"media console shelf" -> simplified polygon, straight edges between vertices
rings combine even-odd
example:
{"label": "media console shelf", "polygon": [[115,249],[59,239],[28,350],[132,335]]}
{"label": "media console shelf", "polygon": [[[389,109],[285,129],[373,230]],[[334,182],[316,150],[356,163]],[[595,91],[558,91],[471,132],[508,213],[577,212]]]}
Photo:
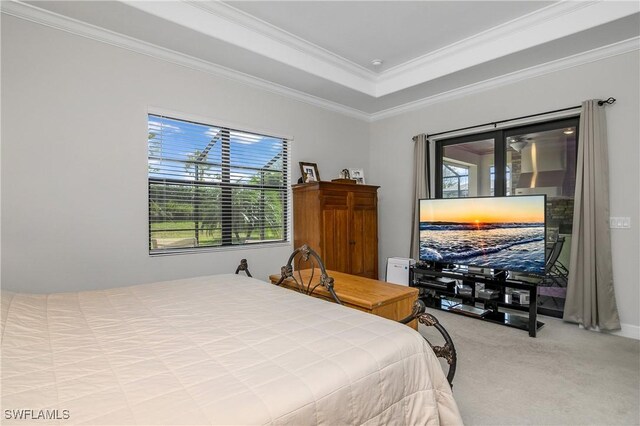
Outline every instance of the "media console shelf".
{"label": "media console shelf", "polygon": [[[545,324],[537,320],[537,283],[533,281],[528,281],[524,278],[514,278],[505,273],[494,276],[472,271],[465,269],[438,270],[418,265],[412,269],[410,282],[411,286],[423,289],[421,297],[427,306],[473,317],[484,320],[528,331],[530,337],[536,337],[537,330]],[[511,310],[528,312],[528,317],[501,311],[498,308],[507,308]],[[514,303],[516,298],[523,303]]]}

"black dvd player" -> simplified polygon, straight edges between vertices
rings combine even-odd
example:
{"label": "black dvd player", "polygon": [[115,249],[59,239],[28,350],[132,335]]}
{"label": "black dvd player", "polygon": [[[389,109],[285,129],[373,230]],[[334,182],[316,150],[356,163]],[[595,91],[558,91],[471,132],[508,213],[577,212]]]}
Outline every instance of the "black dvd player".
{"label": "black dvd player", "polygon": [[456,281],[451,279],[445,278],[420,278],[416,280],[415,284],[419,286],[429,287],[444,290],[452,291],[455,286]]}

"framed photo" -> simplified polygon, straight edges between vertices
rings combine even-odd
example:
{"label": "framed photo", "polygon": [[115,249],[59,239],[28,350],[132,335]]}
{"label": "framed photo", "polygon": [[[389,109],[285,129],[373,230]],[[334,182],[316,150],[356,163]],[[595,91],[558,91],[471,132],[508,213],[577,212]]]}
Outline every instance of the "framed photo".
{"label": "framed photo", "polygon": [[300,162],[299,161],[302,178],[304,183],[320,181],[319,171],[316,163]]}
{"label": "framed photo", "polygon": [[357,184],[365,184],[365,180],[364,173],[363,169],[360,168],[356,169],[351,168],[349,171],[350,177],[351,179],[355,179]]}

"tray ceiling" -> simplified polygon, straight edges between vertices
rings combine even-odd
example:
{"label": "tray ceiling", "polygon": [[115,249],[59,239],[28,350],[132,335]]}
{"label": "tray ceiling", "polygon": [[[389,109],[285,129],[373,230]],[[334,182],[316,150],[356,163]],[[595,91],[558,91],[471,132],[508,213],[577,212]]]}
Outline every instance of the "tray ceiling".
{"label": "tray ceiling", "polygon": [[[566,67],[639,48],[640,3],[633,1],[544,2],[532,1],[231,1],[84,1],[28,2],[2,1],[3,12],[96,39],[220,74],[365,119],[376,119],[448,96]],[[374,58],[384,62],[376,67],[371,64]]]}

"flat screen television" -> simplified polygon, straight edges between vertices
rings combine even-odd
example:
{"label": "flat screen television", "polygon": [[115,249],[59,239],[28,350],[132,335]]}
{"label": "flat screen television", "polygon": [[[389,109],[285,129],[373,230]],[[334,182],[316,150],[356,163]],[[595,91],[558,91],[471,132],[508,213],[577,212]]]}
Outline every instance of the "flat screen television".
{"label": "flat screen television", "polygon": [[450,264],[498,270],[519,272],[536,275],[545,275],[546,215],[546,195],[527,195],[522,196],[462,198],[448,199],[421,199],[419,203],[420,225],[420,260],[442,264]]}

